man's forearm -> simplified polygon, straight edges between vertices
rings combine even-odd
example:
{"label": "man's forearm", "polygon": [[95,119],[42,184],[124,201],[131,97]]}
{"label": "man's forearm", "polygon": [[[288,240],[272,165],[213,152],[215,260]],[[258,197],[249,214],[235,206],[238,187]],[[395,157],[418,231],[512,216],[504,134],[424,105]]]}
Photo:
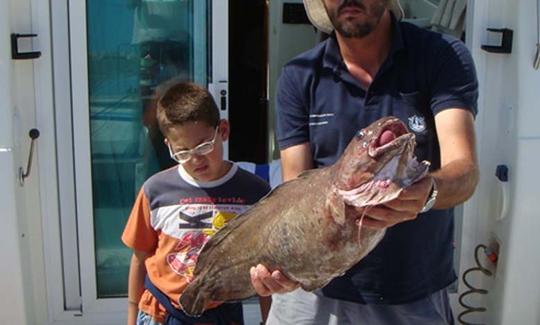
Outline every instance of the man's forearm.
{"label": "man's forearm", "polygon": [[432,173],[436,183],[438,192],[437,199],[434,208],[437,209],[444,209],[452,207],[462,203],[472,196],[478,182],[479,174],[477,164],[467,159],[461,159],[449,163],[438,170]]}
{"label": "man's forearm", "polygon": [[311,153],[310,144],[308,143],[301,144],[280,151],[281,159],[282,175],[283,181],[287,181],[295,178],[302,172],[309,169],[313,168],[313,161]]}

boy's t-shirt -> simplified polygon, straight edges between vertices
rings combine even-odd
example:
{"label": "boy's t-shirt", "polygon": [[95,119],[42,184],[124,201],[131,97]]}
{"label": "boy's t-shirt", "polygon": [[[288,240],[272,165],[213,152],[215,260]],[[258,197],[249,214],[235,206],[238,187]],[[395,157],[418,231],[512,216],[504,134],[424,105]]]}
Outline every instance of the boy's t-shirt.
{"label": "boy's t-shirt", "polygon": [[[150,254],[145,263],[149,279],[158,288],[169,297],[176,308],[180,296],[191,279],[197,258],[202,247],[215,232],[230,220],[246,210],[269,192],[270,187],[263,179],[240,168],[233,163],[230,171],[220,179],[209,182],[196,181],[179,165],[154,175],[144,183],[135,202],[122,236],[122,241],[130,248]],[[164,322],[166,314],[165,310],[149,292],[145,289],[139,304],[139,309],[151,315],[159,322]]]}

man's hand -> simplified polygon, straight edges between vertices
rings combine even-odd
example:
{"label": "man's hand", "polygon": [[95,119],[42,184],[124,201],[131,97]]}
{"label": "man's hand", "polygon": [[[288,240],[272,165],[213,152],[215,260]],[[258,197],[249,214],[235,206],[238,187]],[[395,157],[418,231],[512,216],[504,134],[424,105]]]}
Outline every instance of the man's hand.
{"label": "man's hand", "polygon": [[399,197],[382,205],[375,206],[366,210],[366,218],[363,218],[362,225],[371,228],[375,228],[379,229],[383,228],[387,228],[399,223],[415,219],[424,206],[432,188],[433,184],[433,177],[427,176],[403,190]]}
{"label": "man's hand", "polygon": [[284,293],[292,291],[299,287],[299,283],[295,281],[289,279],[283,275],[280,271],[276,270],[271,272],[263,265],[260,264],[250,269],[251,282],[255,290],[259,296],[267,296],[271,295],[275,293]]}

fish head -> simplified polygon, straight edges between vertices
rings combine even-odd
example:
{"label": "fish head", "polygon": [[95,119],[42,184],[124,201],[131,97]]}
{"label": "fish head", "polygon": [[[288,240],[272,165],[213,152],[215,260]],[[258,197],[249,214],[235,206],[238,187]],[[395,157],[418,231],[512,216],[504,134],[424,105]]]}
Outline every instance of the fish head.
{"label": "fish head", "polygon": [[414,154],[415,144],[415,135],[407,130],[405,124],[395,117],[385,117],[358,131],[349,144],[344,153],[338,162],[335,177],[335,190],[344,203],[357,207],[371,206],[387,202],[398,197],[402,190],[427,174],[430,164],[426,161],[418,162]]}

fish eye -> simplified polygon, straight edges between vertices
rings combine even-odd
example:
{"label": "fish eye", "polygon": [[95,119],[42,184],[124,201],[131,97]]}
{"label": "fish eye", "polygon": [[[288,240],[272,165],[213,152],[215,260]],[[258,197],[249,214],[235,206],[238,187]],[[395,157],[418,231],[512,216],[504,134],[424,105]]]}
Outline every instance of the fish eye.
{"label": "fish eye", "polygon": [[366,132],[365,131],[363,128],[362,130],[358,131],[356,135],[357,137],[362,138],[364,137]]}

